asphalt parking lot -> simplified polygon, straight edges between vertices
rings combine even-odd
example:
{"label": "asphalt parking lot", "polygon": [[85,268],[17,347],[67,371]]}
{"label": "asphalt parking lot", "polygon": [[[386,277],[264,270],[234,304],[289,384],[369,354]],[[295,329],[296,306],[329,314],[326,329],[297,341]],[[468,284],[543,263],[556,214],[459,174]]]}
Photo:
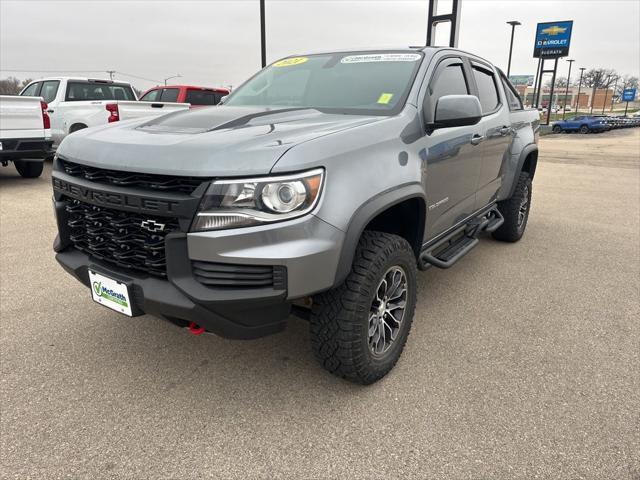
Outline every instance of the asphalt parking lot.
{"label": "asphalt parking lot", "polygon": [[317,366],[311,352],[306,323],[293,317],[285,333],[255,341],[230,341],[210,335],[195,336],[151,316],[130,319],[92,303],[89,292],[58,267],[50,247],[55,233],[48,172],[37,180],[22,180],[12,167],[0,169],[1,405],[1,478],[323,478],[423,478],[486,479],[547,478],[640,479],[640,136],[640,128],[593,135],[558,135],[543,137],[528,229],[521,243],[506,245],[487,239],[452,269],[420,272],[418,303],[412,333],[401,360],[389,376],[371,387],[361,387],[336,379]]}

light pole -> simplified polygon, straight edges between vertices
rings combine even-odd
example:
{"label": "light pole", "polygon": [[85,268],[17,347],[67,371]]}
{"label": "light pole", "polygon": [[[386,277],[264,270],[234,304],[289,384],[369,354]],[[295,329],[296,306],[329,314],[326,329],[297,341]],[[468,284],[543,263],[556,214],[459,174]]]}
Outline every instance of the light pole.
{"label": "light pole", "polygon": [[509,54],[508,64],[507,71],[507,76],[508,78],[510,74],[510,70],[512,55],[512,53],[514,37],[515,27],[522,24],[518,21],[508,21],[507,24],[511,25],[512,28],[511,35]]}
{"label": "light pole", "polygon": [[164,79],[164,83],[165,87],[167,85],[167,81],[174,78],[179,78],[183,77],[179,74],[176,75],[172,76],[171,76]]}
{"label": "light pole", "polygon": [[613,108],[613,105],[616,93],[617,87],[617,83],[619,79],[619,76],[616,76],[614,86],[612,95],[610,111],[612,112]]}
{"label": "light pole", "polygon": [[607,77],[607,81],[605,85],[605,96],[603,101],[602,114],[604,114],[605,108],[607,101],[608,91],[610,83],[611,78],[611,74]]}
{"label": "light pole", "polygon": [[566,61],[569,62],[569,70],[568,74],[566,87],[564,99],[563,114],[562,119],[564,120],[565,118],[567,102],[567,99],[569,87],[571,76],[571,71],[572,63],[576,60],[570,59]]}
{"label": "light pole", "polygon": [[266,43],[265,20],[265,0],[260,0],[260,16],[261,38],[261,65],[263,69],[266,65]]}
{"label": "light pole", "polygon": [[580,94],[582,81],[584,70],[586,70],[586,68],[584,67],[580,67],[580,75],[578,91],[577,97],[576,108],[576,114],[577,116],[579,110],[580,104],[579,106],[580,100]]}

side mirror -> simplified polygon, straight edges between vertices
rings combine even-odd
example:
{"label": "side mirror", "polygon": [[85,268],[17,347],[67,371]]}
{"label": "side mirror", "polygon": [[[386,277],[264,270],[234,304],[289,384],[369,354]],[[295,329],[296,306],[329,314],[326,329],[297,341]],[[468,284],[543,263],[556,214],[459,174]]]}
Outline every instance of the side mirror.
{"label": "side mirror", "polygon": [[472,95],[447,95],[439,98],[437,102],[434,120],[434,128],[441,128],[474,125],[478,123],[482,117],[482,109],[478,98]]}

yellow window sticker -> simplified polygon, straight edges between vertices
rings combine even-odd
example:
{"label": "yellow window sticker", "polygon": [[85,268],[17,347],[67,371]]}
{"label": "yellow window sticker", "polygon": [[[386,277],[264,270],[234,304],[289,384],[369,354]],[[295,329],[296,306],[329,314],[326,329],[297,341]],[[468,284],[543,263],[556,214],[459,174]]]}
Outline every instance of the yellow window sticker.
{"label": "yellow window sticker", "polygon": [[308,57],[294,57],[290,58],[284,59],[274,63],[273,66],[276,67],[283,67],[296,65],[304,63],[308,61]]}
{"label": "yellow window sticker", "polygon": [[388,104],[391,100],[393,96],[393,94],[391,93],[382,93],[378,99],[377,103],[380,104]]}

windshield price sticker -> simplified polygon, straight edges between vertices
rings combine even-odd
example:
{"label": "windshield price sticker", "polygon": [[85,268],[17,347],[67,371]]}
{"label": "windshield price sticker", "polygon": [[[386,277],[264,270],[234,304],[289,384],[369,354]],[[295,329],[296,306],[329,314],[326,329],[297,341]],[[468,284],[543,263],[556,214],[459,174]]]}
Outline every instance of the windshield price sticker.
{"label": "windshield price sticker", "polygon": [[355,55],[347,56],[341,59],[341,63],[345,64],[358,63],[383,62],[396,62],[400,61],[409,62],[417,61],[421,58],[421,54],[407,53],[397,53],[392,54],[377,54]]}
{"label": "windshield price sticker", "polygon": [[393,97],[393,93],[382,93],[379,98],[377,102],[379,104],[388,104],[392,98]]}
{"label": "windshield price sticker", "polygon": [[294,57],[290,58],[284,59],[274,63],[273,66],[276,67],[284,67],[298,65],[304,63],[308,61],[308,57]]}

